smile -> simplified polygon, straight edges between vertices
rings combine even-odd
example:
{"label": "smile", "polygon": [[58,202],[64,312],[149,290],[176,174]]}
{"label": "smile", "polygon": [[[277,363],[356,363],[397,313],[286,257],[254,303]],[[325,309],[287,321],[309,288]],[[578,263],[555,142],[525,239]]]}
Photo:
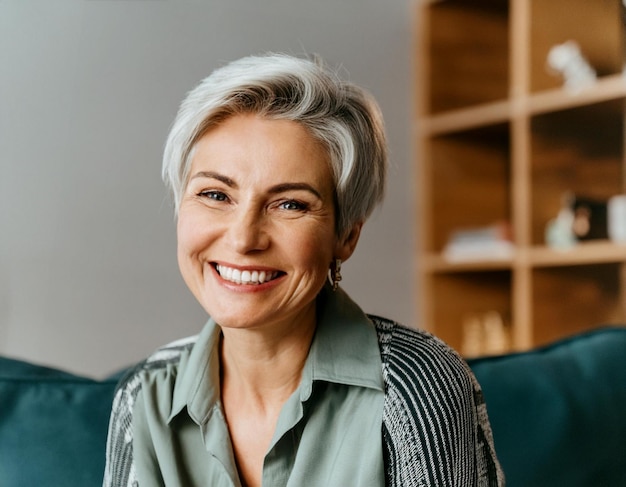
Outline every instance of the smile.
{"label": "smile", "polygon": [[262,284],[270,281],[278,277],[280,273],[276,271],[254,270],[240,270],[217,264],[215,267],[218,273],[223,279],[233,283],[245,285],[256,284]]}

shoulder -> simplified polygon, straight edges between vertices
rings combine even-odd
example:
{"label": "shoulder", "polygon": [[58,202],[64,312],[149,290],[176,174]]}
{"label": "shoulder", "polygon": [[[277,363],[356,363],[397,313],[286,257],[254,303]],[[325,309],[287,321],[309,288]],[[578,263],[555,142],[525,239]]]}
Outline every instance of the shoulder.
{"label": "shoulder", "polygon": [[442,384],[449,382],[461,382],[473,388],[473,377],[468,366],[458,353],[437,337],[425,331],[407,327],[385,318],[369,315],[376,328],[382,361],[383,373],[387,382],[400,374],[408,379],[431,382]]}
{"label": "shoulder", "polygon": [[481,389],[465,360],[455,351],[441,340],[428,332],[407,327],[386,319],[374,316],[369,316],[376,328],[381,355],[383,379],[385,388],[385,406],[388,421],[393,416],[397,422],[402,416],[407,420],[412,417],[420,416],[425,422],[436,421],[457,421],[460,416],[465,416],[464,421],[474,414],[476,407],[484,403]]}
{"label": "shoulder", "polygon": [[186,339],[176,341],[158,349],[146,359],[129,369],[119,382],[114,396],[108,431],[104,480],[103,486],[128,486],[135,485],[135,473],[133,446],[133,438],[135,434],[134,415],[134,410],[143,386],[150,379],[163,374],[175,373],[182,357],[192,349],[198,337],[194,336]]}
{"label": "shoulder", "polygon": [[197,340],[197,335],[172,342],[158,349],[145,359],[127,370],[117,385],[113,406],[113,410],[121,408],[131,408],[142,387],[142,384],[151,378],[162,374],[175,372],[183,356],[190,352]]}
{"label": "shoulder", "polygon": [[383,431],[386,474],[390,484],[407,486],[420,485],[470,485],[469,479],[474,479],[473,485],[495,485],[498,471],[482,392],[467,363],[451,348],[432,334],[403,326],[384,318],[369,316],[377,331],[381,356],[385,395],[383,411]]}

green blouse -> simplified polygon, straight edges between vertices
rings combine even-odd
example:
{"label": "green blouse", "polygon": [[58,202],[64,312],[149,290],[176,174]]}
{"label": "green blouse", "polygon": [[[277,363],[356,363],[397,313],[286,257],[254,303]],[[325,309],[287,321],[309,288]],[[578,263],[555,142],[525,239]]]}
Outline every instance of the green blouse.
{"label": "green blouse", "polygon": [[[282,408],[271,443],[265,456],[262,476],[263,486],[384,486],[382,427],[384,394],[379,347],[375,327],[343,291],[332,292],[325,288],[318,304],[318,326],[302,375],[301,383]],[[193,347],[184,350],[177,361],[164,360],[163,365],[142,372],[140,392],[133,408],[133,454],[137,478],[141,487],[158,486],[240,486],[228,430],[220,401],[219,364],[218,347],[221,328],[210,319]]]}

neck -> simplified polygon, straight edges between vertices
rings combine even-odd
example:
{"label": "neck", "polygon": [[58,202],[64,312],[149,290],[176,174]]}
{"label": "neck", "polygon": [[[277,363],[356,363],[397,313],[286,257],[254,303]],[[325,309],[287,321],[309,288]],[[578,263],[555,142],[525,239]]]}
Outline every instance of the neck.
{"label": "neck", "polygon": [[238,329],[224,328],[221,349],[222,397],[236,397],[255,408],[265,408],[280,407],[299,385],[303,368],[308,354],[315,330],[315,313],[311,313],[307,320],[292,320],[288,326],[257,329]]}

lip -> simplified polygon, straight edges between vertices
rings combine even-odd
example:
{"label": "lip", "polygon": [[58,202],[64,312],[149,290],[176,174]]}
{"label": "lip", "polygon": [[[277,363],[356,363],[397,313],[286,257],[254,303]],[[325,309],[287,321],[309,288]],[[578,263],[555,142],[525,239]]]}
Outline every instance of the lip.
{"label": "lip", "polygon": [[[278,269],[266,266],[252,265],[233,265],[233,264],[221,261],[213,261],[209,263],[212,273],[220,284],[228,289],[240,292],[256,292],[263,291],[276,286],[278,284],[285,278],[286,274],[285,272]],[[256,271],[270,273],[277,273],[277,276],[270,280],[260,284],[256,283],[240,284],[226,279],[221,276],[217,269],[218,266],[222,266],[227,267],[241,271]]]}

